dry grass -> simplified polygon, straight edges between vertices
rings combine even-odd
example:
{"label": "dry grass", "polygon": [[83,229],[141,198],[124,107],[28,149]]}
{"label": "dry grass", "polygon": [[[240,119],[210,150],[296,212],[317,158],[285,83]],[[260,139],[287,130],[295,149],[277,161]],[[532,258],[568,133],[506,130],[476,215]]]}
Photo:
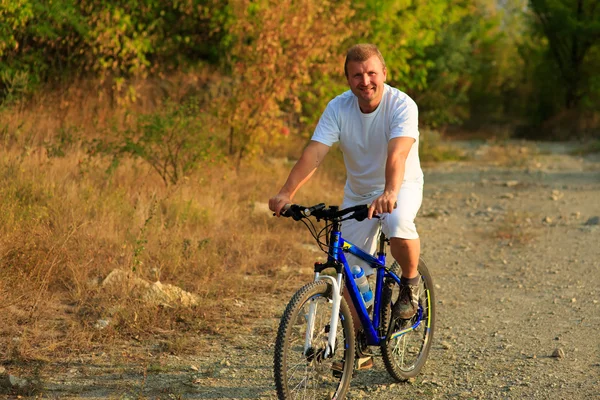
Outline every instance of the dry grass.
{"label": "dry grass", "polygon": [[[273,282],[287,279],[311,264],[309,256],[289,245],[290,241],[307,242],[308,236],[301,228],[254,209],[256,201],[264,203],[277,190],[289,168],[244,165],[238,172],[224,165],[204,169],[178,186],[167,187],[146,165],[130,160],[119,167],[113,176],[106,176],[104,160],[90,160],[85,173],[80,170],[81,151],[74,150],[62,158],[52,159],[36,154],[22,156],[14,150],[2,152],[2,171],[0,231],[0,290],[3,297],[1,339],[5,359],[42,359],[58,352],[76,352],[107,341],[159,332],[175,333],[190,329],[217,333],[223,324],[231,323],[232,310],[223,299],[244,301],[255,291],[274,292],[280,289]],[[168,282],[200,295],[203,305],[198,309],[170,309],[147,305],[136,294],[103,289],[100,283],[112,269],[132,270],[138,276],[149,281]],[[308,202],[325,199],[317,188],[341,185],[321,175],[312,184],[313,199],[305,198]],[[98,319],[111,319],[111,325],[101,331],[93,327]]]}
{"label": "dry grass", "polygon": [[[205,165],[175,185],[166,186],[156,172],[143,161],[127,158],[116,168],[110,168],[111,160],[88,152],[86,141],[109,132],[110,127],[126,125],[132,112],[152,111],[161,104],[156,98],[165,95],[162,91],[145,97],[145,102],[134,110],[123,108],[107,100],[107,94],[92,96],[85,85],[59,93],[40,97],[27,106],[18,105],[0,112],[0,207],[0,362],[24,365],[33,361],[68,360],[83,352],[107,352],[119,357],[133,341],[157,351],[176,353],[196,351],[203,334],[221,334],[233,326],[239,331],[244,329],[243,318],[260,318],[260,310],[247,306],[256,292],[275,293],[291,290],[309,278],[315,254],[300,245],[313,242],[303,225],[274,218],[262,207],[283,183],[292,164],[283,160],[299,156],[303,143],[291,141],[265,159],[246,162],[236,169],[225,162]],[[150,304],[127,286],[113,288],[102,287],[102,281],[114,268],[133,272],[135,276],[150,282],[159,280],[199,295],[202,303],[198,307],[158,306]],[[327,164],[303,189],[295,201],[303,204],[340,203],[344,177],[340,153],[334,150],[327,159]],[[195,87],[182,76],[179,83],[170,85],[173,98],[183,98]],[[110,321],[103,330],[96,327],[99,320]]]}
{"label": "dry grass", "polygon": [[[90,97],[77,114],[77,95],[66,95],[52,107],[55,98],[41,99],[29,106],[0,110],[0,120],[6,121],[0,130],[0,238],[0,364],[73,357],[83,351],[118,348],[117,343],[133,340],[158,346],[159,350],[168,352],[193,351],[193,340],[184,333],[220,333],[226,326],[238,325],[241,318],[259,317],[246,306],[255,291],[274,293],[289,288],[300,275],[309,273],[315,254],[289,243],[308,243],[311,239],[302,226],[274,218],[255,204],[267,201],[277,191],[287,175],[291,165],[278,162],[249,162],[236,169],[225,163],[206,165],[176,185],[166,187],[158,175],[142,161],[127,158],[115,169],[109,169],[110,160],[88,154],[84,140],[101,135],[108,125],[100,122],[124,118],[123,111]],[[108,289],[100,284],[113,269],[132,271],[142,279],[173,284],[200,296],[201,305],[193,308],[150,305],[128,288]],[[340,201],[328,192],[339,193],[343,183],[338,176],[320,173],[309,185],[298,202]],[[302,144],[292,143],[277,154],[298,155]],[[95,326],[99,319],[111,321],[103,330]]]}
{"label": "dry grass", "polygon": [[499,166],[514,167],[525,167],[533,165],[537,162],[537,158],[539,151],[533,144],[522,144],[506,142],[494,142],[492,141],[483,146],[476,152],[475,159],[482,162]]}
{"label": "dry grass", "polygon": [[460,161],[468,159],[466,152],[459,149],[449,143],[443,141],[443,136],[437,131],[425,128],[420,129],[420,137],[419,150],[421,162],[426,163],[446,161]]}

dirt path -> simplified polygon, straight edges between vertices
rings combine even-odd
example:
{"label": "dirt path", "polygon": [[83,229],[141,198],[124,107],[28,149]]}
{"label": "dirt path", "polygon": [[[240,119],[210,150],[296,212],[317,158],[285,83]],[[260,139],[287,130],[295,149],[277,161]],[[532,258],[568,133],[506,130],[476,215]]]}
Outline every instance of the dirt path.
{"label": "dirt path", "polygon": [[[423,372],[413,383],[394,383],[384,369],[381,359],[375,359],[375,369],[361,373],[353,380],[348,398],[393,399],[429,398],[584,399],[600,397],[600,166],[599,160],[574,158],[555,148],[552,154],[537,155],[535,163],[511,168],[479,163],[447,164],[426,168],[425,198],[418,224],[423,240],[423,255],[432,270],[438,288],[437,329],[429,360]],[[50,397],[121,398],[145,397],[150,398],[251,399],[275,397],[272,370],[273,345],[279,318],[290,296],[290,292],[273,296],[258,296],[252,307],[261,316],[239,334],[204,337],[207,349],[204,354],[188,357],[149,354],[143,361],[115,365],[107,355],[95,354],[77,364],[56,367],[56,374],[45,378],[42,393]],[[561,351],[562,357],[553,357],[554,351]]]}

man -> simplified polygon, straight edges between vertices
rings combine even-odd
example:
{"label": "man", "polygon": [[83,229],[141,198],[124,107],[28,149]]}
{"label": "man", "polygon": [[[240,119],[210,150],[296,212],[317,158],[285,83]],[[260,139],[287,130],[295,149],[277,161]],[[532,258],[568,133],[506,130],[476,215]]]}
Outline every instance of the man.
{"label": "man", "polygon": [[[422,202],[423,176],[418,155],[418,109],[414,101],[406,94],[385,84],[387,73],[384,59],[374,44],[358,44],[348,49],[345,65],[345,73],[350,90],[331,100],[321,117],[311,140],[298,161],[292,169],[286,182],[277,195],[269,199],[269,208],[279,216],[284,206],[291,203],[294,196],[299,189],[314,173],[333,144],[339,140],[347,172],[342,208],[360,204],[371,204],[367,220],[360,222],[353,220],[345,221],[342,226],[342,237],[371,253],[375,251],[379,221],[371,217],[375,214],[379,215],[383,231],[390,240],[391,252],[402,268],[401,298],[395,306],[394,316],[405,319],[411,318],[416,313],[420,278],[417,269],[420,252],[420,242],[414,220]],[[348,301],[356,323],[358,319],[351,301]],[[371,268],[364,265],[367,275],[374,273]]]}

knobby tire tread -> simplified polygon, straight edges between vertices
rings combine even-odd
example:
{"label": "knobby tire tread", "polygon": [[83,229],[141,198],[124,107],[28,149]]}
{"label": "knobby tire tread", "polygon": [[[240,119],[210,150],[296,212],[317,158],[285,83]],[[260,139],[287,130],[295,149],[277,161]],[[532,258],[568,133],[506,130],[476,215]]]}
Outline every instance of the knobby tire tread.
{"label": "knobby tire tread", "polygon": [[[296,311],[301,306],[313,296],[320,294],[328,298],[331,298],[332,285],[324,281],[316,281],[307,284],[297,291],[293,296],[287,306],[281,318],[276,340],[274,359],[274,374],[278,399],[290,399],[287,392],[284,373],[285,368],[286,344],[286,339],[291,323],[295,317]],[[354,367],[354,358],[355,340],[352,319],[349,308],[344,298],[342,296],[340,307],[340,315],[343,315],[344,321],[339,322],[344,330],[344,334],[347,340],[349,350],[347,355],[346,366],[350,365],[350,368],[346,367],[342,376],[335,398],[340,399],[344,398],[349,387]]]}
{"label": "knobby tire tread", "polygon": [[[432,277],[424,261],[420,259],[418,269],[425,282],[425,289],[429,290],[430,302],[428,313],[431,313],[431,322],[427,342],[421,351],[414,369],[408,372],[402,371],[396,363],[392,352],[392,348],[388,346],[387,341],[381,345],[381,352],[385,367],[389,374],[398,381],[405,381],[418,375],[426,362],[431,346],[434,334],[435,322],[435,297]],[[382,300],[384,307],[382,313],[383,331],[387,332],[388,327],[391,317],[391,302],[392,291],[384,285]],[[401,272],[400,265],[396,262],[389,268],[399,276]]]}

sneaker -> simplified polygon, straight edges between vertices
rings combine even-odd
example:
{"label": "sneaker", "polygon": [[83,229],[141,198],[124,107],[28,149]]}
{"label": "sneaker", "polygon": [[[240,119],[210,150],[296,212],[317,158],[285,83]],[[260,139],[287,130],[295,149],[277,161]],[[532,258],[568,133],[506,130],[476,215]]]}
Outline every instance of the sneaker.
{"label": "sneaker", "polygon": [[415,315],[418,309],[419,303],[419,299],[421,295],[421,282],[417,285],[405,284],[400,284],[400,293],[398,299],[392,309],[392,314],[394,318],[409,319]]}

